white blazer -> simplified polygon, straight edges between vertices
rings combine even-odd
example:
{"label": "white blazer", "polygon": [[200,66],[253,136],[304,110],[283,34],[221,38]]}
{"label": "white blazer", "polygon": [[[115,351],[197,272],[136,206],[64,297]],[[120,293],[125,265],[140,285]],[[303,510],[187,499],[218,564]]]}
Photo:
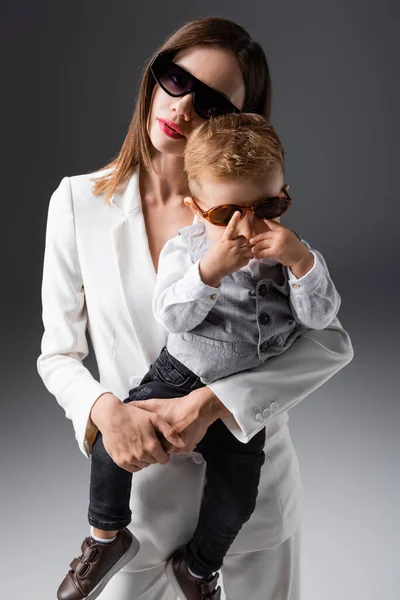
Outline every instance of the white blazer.
{"label": "white blazer", "polygon": [[[166,342],[167,333],[152,315],[152,298],[156,277],[147,241],[136,169],[128,181],[113,197],[108,207],[102,197],[92,195],[93,174],[64,178],[50,200],[47,226],[42,291],[44,333],[37,369],[46,386],[72,421],[80,449],[87,457],[96,431],[89,418],[91,407],[100,394],[110,391],[122,400],[127,397],[129,389],[137,385]],[[256,509],[250,520],[245,524],[229,552],[245,552],[274,546],[287,538],[300,525],[302,509],[302,488],[297,457],[289,435],[287,411],[330,378],[353,358],[353,350],[349,337],[336,318],[326,330],[308,330],[284,354],[270,359],[255,369],[224,378],[209,386],[234,415],[225,419],[225,424],[237,438],[245,442],[266,425],[266,459],[262,472]],[[133,517],[130,527],[141,542],[141,550],[129,566],[133,571],[163,563],[171,552],[190,538],[196,525],[204,481],[205,465],[199,453],[172,456],[168,465],[153,465],[133,475],[131,506]],[[86,329],[90,335],[98,365],[100,381],[96,381],[82,363],[88,352]]]}

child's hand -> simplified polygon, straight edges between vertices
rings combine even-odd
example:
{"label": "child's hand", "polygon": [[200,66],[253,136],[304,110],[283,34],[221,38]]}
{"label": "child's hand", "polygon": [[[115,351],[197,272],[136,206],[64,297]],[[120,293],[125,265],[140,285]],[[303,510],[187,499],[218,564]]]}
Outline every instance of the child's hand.
{"label": "child's hand", "polygon": [[237,226],[241,214],[237,210],[232,216],[223,234],[222,238],[213,244],[209,249],[200,262],[200,274],[203,282],[212,287],[218,287],[221,279],[225,276],[230,274],[248,264],[249,260],[254,257],[249,242],[246,237],[242,235],[238,235]]}
{"label": "child's hand", "polygon": [[269,231],[261,233],[250,239],[250,243],[254,246],[251,249],[253,257],[258,259],[265,258],[275,258],[284,265],[290,268],[296,277],[300,277],[307,273],[312,267],[314,258],[312,253],[308,249],[298,238],[293,232],[286,228],[275,220],[262,219],[269,226]]}

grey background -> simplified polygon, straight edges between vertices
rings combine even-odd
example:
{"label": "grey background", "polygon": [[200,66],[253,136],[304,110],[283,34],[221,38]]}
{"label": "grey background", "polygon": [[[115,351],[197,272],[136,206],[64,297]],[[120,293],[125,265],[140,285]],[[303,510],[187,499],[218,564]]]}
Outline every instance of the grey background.
{"label": "grey background", "polygon": [[203,16],[223,16],[240,22],[263,46],[270,62],[274,91],[272,122],[282,137],[287,153],[287,175],[294,201],[283,223],[294,228],[324,254],[343,301],[339,317],[351,336],[356,356],[352,363],[290,413],[291,432],[300,460],[306,493],[306,507],[303,528],[303,599],[308,600],[395,600],[395,573],[399,571],[398,556],[399,455],[398,350],[398,221],[400,214],[396,173],[399,131],[399,3],[386,1],[238,2],[189,2],[78,1],[61,2],[2,2],[0,36],[2,67],[2,253],[2,392],[0,421],[1,511],[3,519],[1,597],[53,600],[56,589],[85,532],[89,463],[78,451],[71,425],[35,372],[42,331],[40,289],[48,198],[63,176],[86,172],[100,167],[119,151],[131,116],[142,64],[163,39],[187,20]]}

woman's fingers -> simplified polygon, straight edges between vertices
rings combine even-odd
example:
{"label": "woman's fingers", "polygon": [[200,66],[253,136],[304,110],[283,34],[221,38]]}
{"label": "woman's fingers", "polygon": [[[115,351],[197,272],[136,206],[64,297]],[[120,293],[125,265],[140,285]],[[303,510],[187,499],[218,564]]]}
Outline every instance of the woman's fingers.
{"label": "woman's fingers", "polygon": [[169,461],[169,456],[162,446],[158,435],[160,431],[160,439],[167,438],[176,446],[180,447],[183,443],[180,439],[179,434],[172,428],[170,424],[154,413],[137,408],[131,404],[123,404],[125,413],[121,419],[114,423],[112,427],[103,432],[103,441],[105,449],[117,465],[126,470],[133,473],[157,462],[164,464]]}
{"label": "woman's fingers", "polygon": [[165,438],[169,442],[174,445],[178,447],[183,447],[185,444],[183,440],[177,431],[170,424],[165,421],[159,416],[153,413],[152,421],[154,426]]}
{"label": "woman's fingers", "polygon": [[126,470],[130,472],[130,473],[134,473],[138,472],[143,469],[137,467],[132,467],[128,469],[124,469]]}
{"label": "woman's fingers", "polygon": [[[124,463],[121,465],[118,465],[125,470],[132,473],[137,472],[149,466],[150,463],[136,460],[130,463]],[[155,463],[157,461],[153,460],[154,464]]]}
{"label": "woman's fingers", "polygon": [[125,451],[118,456],[111,456],[116,465],[125,470],[132,473],[140,470],[147,467],[150,464],[157,462],[153,457],[149,455],[145,459],[145,454],[142,455],[143,460],[136,457],[129,456]]}
{"label": "woman's fingers", "polygon": [[156,412],[160,405],[159,399],[155,399],[151,398],[153,399],[142,400],[136,401],[134,400],[126,404],[129,406],[139,408],[143,410],[152,412]]}

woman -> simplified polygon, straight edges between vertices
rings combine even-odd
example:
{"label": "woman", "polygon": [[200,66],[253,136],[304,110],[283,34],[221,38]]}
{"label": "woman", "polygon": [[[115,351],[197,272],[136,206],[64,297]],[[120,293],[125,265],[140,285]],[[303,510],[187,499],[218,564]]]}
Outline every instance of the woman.
{"label": "woman", "polygon": [[[164,575],[165,560],[190,538],[196,525],[204,480],[204,461],[193,450],[211,423],[221,417],[233,435],[245,443],[263,427],[267,426],[266,457],[261,478],[256,510],[235,541],[222,569],[225,592],[228,599],[298,600],[299,596],[300,530],[302,490],[297,459],[289,436],[287,411],[349,362],[353,356],[350,340],[337,319],[326,330],[305,332],[287,352],[264,363],[260,368],[224,378],[183,398],[142,401],[140,408],[121,403],[130,388],[138,384],[165,344],[166,333],[152,316],[151,304],[159,253],[165,242],[194,219],[182,199],[190,193],[182,167],[186,140],[192,131],[213,113],[241,110],[269,116],[271,96],[269,72],[264,52],[240,26],[225,19],[207,18],[188,23],[168,39],[145,70],[131,126],[118,158],[100,173],[63,179],[50,201],[43,278],[43,317],[45,329],[38,368],[44,382],[72,420],[81,451],[87,456],[98,429],[102,432],[104,445],[116,463],[134,473],[131,498],[132,528],[142,547],[132,562],[113,578],[101,596],[102,600],[173,600],[175,596]],[[85,331],[89,330],[100,373],[100,383],[94,380],[81,362],[88,352]],[[171,60],[187,72],[178,77],[166,69]],[[160,442],[157,431],[167,434],[174,445]],[[185,445],[179,448],[176,433],[180,433]]]}

